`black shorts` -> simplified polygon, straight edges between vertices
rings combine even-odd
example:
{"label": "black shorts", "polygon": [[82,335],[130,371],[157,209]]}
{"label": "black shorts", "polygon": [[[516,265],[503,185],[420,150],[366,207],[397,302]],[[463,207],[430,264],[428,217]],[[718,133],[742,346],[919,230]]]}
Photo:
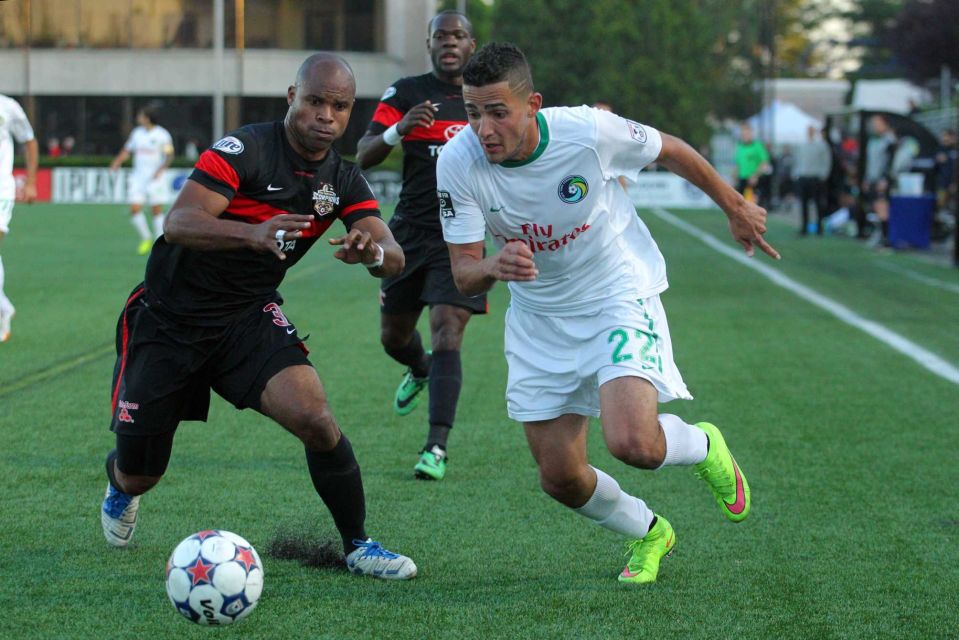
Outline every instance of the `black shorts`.
{"label": "black shorts", "polygon": [[141,285],[132,293],[119,317],[116,337],[117,359],[113,377],[111,431],[126,435],[154,435],[175,430],[181,420],[206,420],[211,389],[238,408],[259,408],[260,395],[271,377],[288,366],[310,364],[305,347],[276,302],[254,308],[224,327],[204,327],[175,323],[155,313],[144,300],[144,290]]}
{"label": "black shorts", "polygon": [[457,289],[453,279],[447,245],[440,231],[434,231],[396,221],[395,216],[390,222],[391,231],[405,253],[405,269],[400,275],[382,280],[380,297],[381,311],[386,314],[399,314],[420,311],[425,305],[447,304],[464,308],[476,314],[487,314],[486,294],[474,297],[465,296]]}

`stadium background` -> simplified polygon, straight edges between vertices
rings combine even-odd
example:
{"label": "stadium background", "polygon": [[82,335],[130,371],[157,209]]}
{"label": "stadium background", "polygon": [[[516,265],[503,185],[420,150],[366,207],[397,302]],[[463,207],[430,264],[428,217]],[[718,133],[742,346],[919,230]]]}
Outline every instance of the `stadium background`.
{"label": "stadium background", "polygon": [[[959,273],[922,251],[874,251],[846,236],[800,240],[788,215],[771,215],[769,241],[785,255],[779,264],[758,257],[749,269],[715,249],[738,250],[716,211],[679,210],[666,199],[676,186],[663,181],[647,204],[668,207],[683,225],[652,209],[640,210],[667,258],[672,286],[665,298],[680,367],[697,400],[669,408],[693,419],[710,418],[727,429],[753,488],[754,516],[741,526],[722,521],[703,486],[685,469],[633,474],[606,453],[599,428],[590,429],[591,458],[668,513],[682,541],[654,590],[615,589],[621,562],[619,537],[572,517],[542,494],[520,429],[505,418],[502,314],[509,301],[505,287],[493,288],[490,315],[471,326],[464,349],[465,381],[452,474],[438,486],[412,481],[410,455],[422,443],[422,416],[399,420],[389,400],[402,371],[388,362],[378,343],[377,286],[363,270],[340,264],[318,245],[284,281],[285,310],[303,328],[335,408],[361,457],[375,535],[418,560],[422,575],[403,586],[351,579],[341,569],[307,566],[267,554],[277,529],[320,543],[336,535],[303,470],[301,445],[252,412],[238,412],[215,398],[209,423],[182,426],[167,480],[145,500],[136,548],[120,554],[105,546],[96,513],[102,497],[114,331],[119,306],[143,272],[123,206],[104,167],[130,130],[137,105],[158,99],[181,154],[191,135],[203,146],[214,138],[213,1],[0,0],[0,89],[28,106],[48,168],[47,138],[77,135],[79,156],[55,159],[64,193],[88,203],[18,205],[3,251],[8,290],[18,309],[13,338],[0,347],[0,497],[5,522],[0,540],[0,638],[208,638],[211,632],[179,620],[163,594],[163,566],[177,540],[208,525],[237,531],[258,547],[267,565],[266,591],[257,611],[230,633],[245,638],[616,638],[637,634],[652,638],[956,638],[958,629],[959,497],[954,487],[959,401],[955,381],[929,371],[930,352],[954,369],[959,363]],[[710,110],[735,119],[756,112],[767,98],[764,77],[829,76],[854,57],[860,73],[884,73],[879,48],[854,54],[823,45],[790,44],[790,22],[781,16],[776,57],[769,58],[768,7],[812,6],[818,2],[727,0],[496,0],[518,17],[480,33],[523,43],[550,103],[612,99],[618,107],[702,144]],[[338,47],[358,72],[360,97],[343,150],[348,153],[385,85],[428,67],[422,44],[433,1],[224,1],[224,126],[282,115],[289,77],[309,49]],[[800,296],[791,281],[844,306],[862,320],[851,324]],[[896,331],[914,351],[909,356],[861,329]],[[906,3],[875,0],[855,6],[897,6],[876,18],[880,25]],[[236,51],[236,9],[244,6],[244,47]],[[352,38],[362,29],[372,50]]]}

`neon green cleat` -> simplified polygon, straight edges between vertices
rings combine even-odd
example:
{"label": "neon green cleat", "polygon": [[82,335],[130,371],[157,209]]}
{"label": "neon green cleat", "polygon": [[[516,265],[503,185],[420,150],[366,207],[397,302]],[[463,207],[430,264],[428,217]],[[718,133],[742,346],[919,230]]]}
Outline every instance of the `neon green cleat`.
{"label": "neon green cleat", "polygon": [[144,239],[139,243],[137,251],[138,255],[143,256],[149,254],[151,250],[153,245],[153,241],[148,239]]}
{"label": "neon green cleat", "polygon": [[422,451],[418,462],[414,468],[414,474],[416,478],[427,480],[442,480],[445,474],[447,463],[447,452],[436,444],[428,451]]}
{"label": "neon green cleat", "polygon": [[399,386],[396,391],[394,399],[394,409],[398,415],[403,416],[407,415],[413,411],[418,405],[420,400],[419,395],[423,389],[427,386],[429,378],[427,377],[418,378],[413,376],[411,368],[407,370]]}
{"label": "neon green cleat", "polygon": [[651,583],[656,582],[661,558],[671,555],[676,541],[673,529],[668,521],[661,516],[657,516],[657,522],[643,538],[629,541],[626,545],[631,556],[626,566],[618,577],[618,582],[638,584]]}
{"label": "neon green cleat", "polygon": [[707,482],[721,510],[728,519],[734,522],[740,522],[748,516],[750,505],[750,490],[746,479],[729,450],[719,429],[711,423],[702,422],[695,425],[706,433],[709,440],[709,451],[704,461],[695,465],[696,476]]}

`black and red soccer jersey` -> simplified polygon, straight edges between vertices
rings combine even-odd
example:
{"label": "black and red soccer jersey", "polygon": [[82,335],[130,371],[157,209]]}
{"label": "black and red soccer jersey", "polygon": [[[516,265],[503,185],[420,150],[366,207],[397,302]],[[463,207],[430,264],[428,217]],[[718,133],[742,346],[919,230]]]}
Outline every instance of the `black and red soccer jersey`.
{"label": "black and red soccer jersey", "polygon": [[162,313],[191,324],[206,325],[225,324],[245,309],[277,299],[276,290],[288,269],[298,261],[335,220],[340,219],[348,230],[355,221],[370,216],[379,216],[378,205],[367,182],[356,166],[341,159],[332,148],[321,162],[309,162],[296,153],[287,140],[283,122],[273,122],[245,126],[227,135],[200,156],[190,179],[231,200],[220,218],[250,224],[258,224],[280,214],[312,214],[314,219],[302,238],[286,241],[283,250],[287,257],[282,261],[272,252],[261,253],[248,249],[201,251],[167,243],[162,236],[155,245],[148,261],[145,280],[148,302]]}
{"label": "black and red soccer jersey", "polygon": [[431,73],[400,79],[386,90],[373,116],[368,132],[376,136],[400,120],[411,108],[427,100],[438,107],[433,125],[427,128],[418,127],[403,138],[402,145],[404,154],[402,188],[394,216],[413,225],[441,231],[436,186],[435,169],[439,154],[446,143],[467,124],[466,115],[460,86],[443,82]]}

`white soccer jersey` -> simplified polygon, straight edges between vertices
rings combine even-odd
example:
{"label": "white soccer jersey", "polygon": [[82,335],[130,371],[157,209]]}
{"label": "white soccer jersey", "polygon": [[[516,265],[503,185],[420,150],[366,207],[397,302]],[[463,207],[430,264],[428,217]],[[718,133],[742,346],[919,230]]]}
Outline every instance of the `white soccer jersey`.
{"label": "white soccer jersey", "polygon": [[448,243],[465,244],[483,240],[487,229],[499,249],[509,241],[522,241],[532,250],[539,275],[535,281],[508,283],[514,305],[536,312],[555,315],[575,315],[594,309],[606,300],[642,300],[668,288],[664,258],[616,177],[622,175],[634,180],[639,171],[657,158],[663,145],[658,130],[604,111],[584,106],[541,109],[537,116],[541,143],[527,161],[516,163],[489,164],[475,133],[468,127],[447,143],[437,165],[437,179],[444,236]]}
{"label": "white soccer jersey", "polygon": [[16,188],[12,172],[15,148],[14,139],[21,144],[34,139],[34,132],[21,106],[15,100],[0,94],[0,200],[14,200]]}
{"label": "white soccer jersey", "polygon": [[124,147],[133,157],[133,169],[134,173],[153,174],[164,164],[167,156],[173,154],[173,145],[172,138],[167,130],[156,124],[150,129],[138,126],[132,131]]}

